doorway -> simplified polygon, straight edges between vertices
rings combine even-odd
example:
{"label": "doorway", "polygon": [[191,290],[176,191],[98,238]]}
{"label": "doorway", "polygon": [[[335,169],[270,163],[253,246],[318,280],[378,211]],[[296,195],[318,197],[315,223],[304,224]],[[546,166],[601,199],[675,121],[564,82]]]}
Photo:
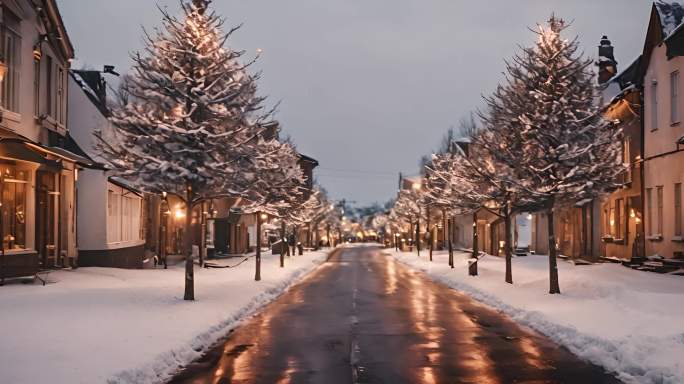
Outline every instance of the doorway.
{"label": "doorway", "polygon": [[59,216],[59,192],[56,187],[56,175],[54,172],[37,170],[36,197],[36,212],[35,229],[36,247],[42,267],[46,268],[50,268],[63,265],[59,257],[58,236],[57,232]]}

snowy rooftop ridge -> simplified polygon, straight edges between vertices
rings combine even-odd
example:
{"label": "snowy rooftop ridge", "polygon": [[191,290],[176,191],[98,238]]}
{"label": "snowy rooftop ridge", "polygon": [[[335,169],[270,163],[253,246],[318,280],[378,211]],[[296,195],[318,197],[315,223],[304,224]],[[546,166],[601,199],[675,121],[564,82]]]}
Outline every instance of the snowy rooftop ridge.
{"label": "snowy rooftop ridge", "polygon": [[681,25],[684,18],[684,7],[678,2],[670,2],[661,0],[657,0],[654,4],[660,18],[664,38],[668,37]]}

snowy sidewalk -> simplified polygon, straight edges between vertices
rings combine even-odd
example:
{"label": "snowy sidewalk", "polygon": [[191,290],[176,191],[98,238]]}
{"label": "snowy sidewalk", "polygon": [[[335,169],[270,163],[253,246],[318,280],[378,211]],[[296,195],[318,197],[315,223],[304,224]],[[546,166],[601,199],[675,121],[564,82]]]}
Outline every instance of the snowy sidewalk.
{"label": "snowy sidewalk", "polygon": [[[85,268],[52,272],[48,281],[55,282],[44,287],[40,285],[8,284],[0,289],[0,382],[17,384],[26,383],[141,383],[160,382],[180,366],[200,356],[202,350],[224,335],[240,321],[274,298],[325,260],[328,251],[319,251],[286,258],[286,268],[279,268],[279,255],[265,254],[262,258],[262,282],[253,281],[255,267],[253,258],[233,269],[195,269],[195,302],[183,301],[183,264],[164,270],[129,270],[102,268]],[[242,259],[221,261],[233,265]]]}
{"label": "snowy sidewalk", "polygon": [[614,264],[578,266],[559,260],[559,276],[562,295],[548,295],[548,259],[544,255],[513,258],[513,285],[504,283],[505,262],[503,258],[488,256],[479,261],[479,277],[467,277],[467,253],[455,252],[456,268],[452,269],[447,266],[448,255],[444,252],[434,252],[434,262],[428,262],[428,251],[423,251],[419,259],[415,253],[403,253],[390,250],[388,252],[400,261],[414,268],[425,272],[434,279],[454,288],[465,292],[480,301],[504,312],[520,323],[525,324],[567,347],[575,354],[618,374],[619,378],[629,383],[684,383],[684,278],[637,271]]}

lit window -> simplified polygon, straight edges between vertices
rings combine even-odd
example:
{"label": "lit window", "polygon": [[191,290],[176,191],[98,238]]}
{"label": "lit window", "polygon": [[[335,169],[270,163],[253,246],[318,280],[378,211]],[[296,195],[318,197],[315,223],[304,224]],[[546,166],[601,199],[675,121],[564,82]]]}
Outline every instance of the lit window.
{"label": "lit window", "polygon": [[2,216],[3,224],[2,233],[3,245],[6,250],[26,248],[26,201],[28,178],[28,170],[23,170],[11,163],[2,161],[0,165],[2,172],[3,181],[2,186]]}

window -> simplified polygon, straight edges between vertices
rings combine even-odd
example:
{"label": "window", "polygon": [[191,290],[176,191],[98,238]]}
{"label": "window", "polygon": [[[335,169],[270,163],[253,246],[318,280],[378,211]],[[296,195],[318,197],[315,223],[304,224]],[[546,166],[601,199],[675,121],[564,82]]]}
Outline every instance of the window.
{"label": "window", "polygon": [[108,193],[108,210],[107,233],[107,242],[112,243],[138,240],[142,239],[141,226],[141,198],[122,188],[114,186],[110,186],[111,188]]}
{"label": "window", "polygon": [[56,120],[61,124],[65,124],[65,118],[64,101],[65,97],[64,80],[64,69],[59,66],[57,73],[57,81],[56,110]]}
{"label": "window", "polygon": [[651,130],[658,130],[658,103],[657,94],[658,90],[657,85],[657,81],[654,79],[651,84],[651,109],[650,113],[651,119]]}
{"label": "window", "polygon": [[610,223],[609,221],[610,227],[610,232],[611,236],[616,237],[616,213],[615,206],[611,206],[610,209]]}
{"label": "window", "polygon": [[40,108],[40,84],[41,64],[41,60],[34,60],[34,113],[35,117],[39,117],[41,113]]}
{"label": "window", "polygon": [[52,115],[53,109],[53,74],[52,67],[53,69],[52,59],[50,56],[46,56],[46,61],[45,59],[46,67],[46,76],[45,80],[46,86],[46,90],[45,113],[48,115]]}
{"label": "window", "polygon": [[624,199],[617,199],[615,205],[616,203],[615,222],[615,234],[616,238],[622,239],[624,238],[623,227],[624,227],[623,222],[625,216],[624,209]]}
{"label": "window", "polygon": [[682,184],[677,182],[674,186],[674,213],[675,217],[674,222],[674,236],[682,236]]}
{"label": "window", "polygon": [[622,155],[623,159],[623,163],[628,167],[625,171],[625,175],[624,180],[625,183],[632,183],[632,176],[631,157],[630,150],[631,138],[625,137],[623,142]]}
{"label": "window", "polygon": [[679,87],[679,71],[671,72],[670,79],[670,119],[672,124],[680,122],[679,115],[679,103],[678,99]]}
{"label": "window", "polygon": [[662,235],[663,233],[663,187],[658,185],[657,190],[657,234]]}
{"label": "window", "polygon": [[646,191],[647,215],[646,220],[647,218],[647,231],[650,236],[654,235],[653,228],[653,203],[652,205],[653,199],[653,189],[649,187]]}
{"label": "window", "polygon": [[18,249],[22,249],[26,248],[26,197],[29,171],[18,167],[12,163],[2,161],[0,164],[3,173],[2,194],[2,218],[3,222],[2,235],[3,244],[6,250]]}
{"label": "window", "polygon": [[2,85],[2,94],[0,100],[0,105],[5,109],[16,112],[19,111],[20,70],[21,66],[21,37],[19,33],[20,29],[20,20],[5,8],[3,11],[3,18],[4,24],[2,27],[2,57],[7,66],[7,70]]}
{"label": "window", "polygon": [[118,201],[119,195],[112,190],[108,190],[108,212],[107,239],[108,243],[116,242],[119,238],[118,228],[118,210],[119,212]]}

